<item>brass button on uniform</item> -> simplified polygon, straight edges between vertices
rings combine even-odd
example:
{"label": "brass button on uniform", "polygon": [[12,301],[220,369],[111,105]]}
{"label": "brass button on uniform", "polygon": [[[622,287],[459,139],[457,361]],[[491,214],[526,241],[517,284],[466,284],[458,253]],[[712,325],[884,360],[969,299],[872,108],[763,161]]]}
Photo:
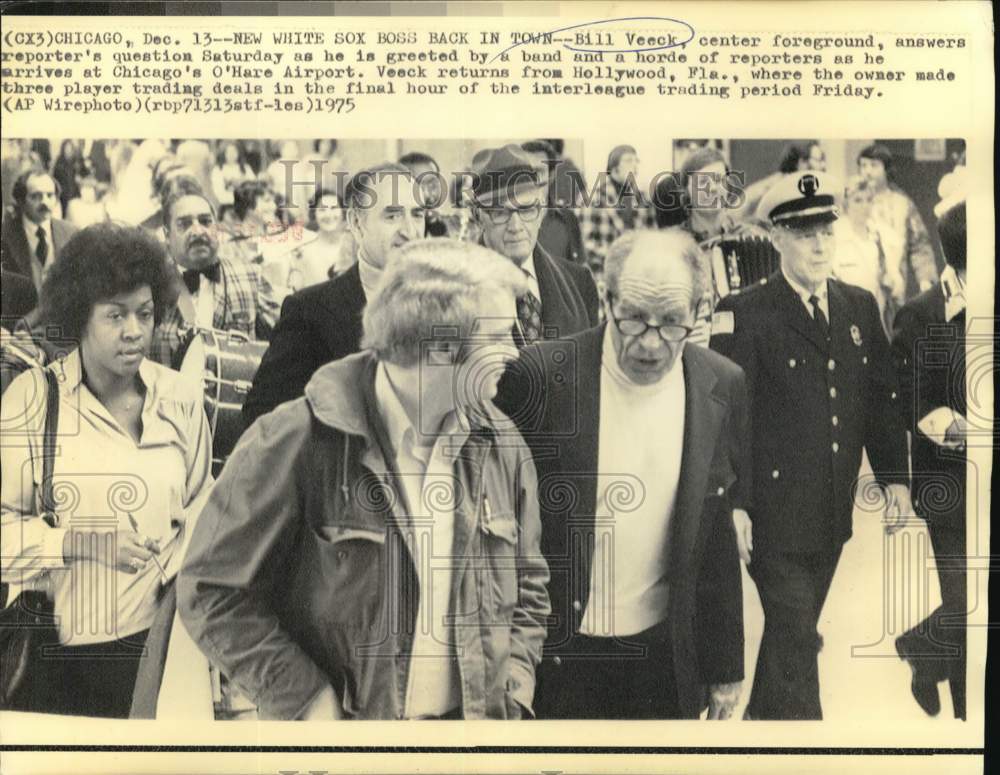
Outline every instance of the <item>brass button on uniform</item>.
{"label": "brass button on uniform", "polygon": [[829,393],[831,398],[836,398],[837,394],[837,391],[835,387],[831,387]]}
{"label": "brass button on uniform", "polygon": [[789,359],[788,364],[790,368],[795,368],[796,366],[796,359],[793,358]]}
{"label": "brass button on uniform", "polygon": [[862,361],[863,364],[867,365],[868,361],[868,357],[867,356],[863,356]]}
{"label": "brass button on uniform", "polygon": [[717,495],[721,496],[723,495],[725,491],[724,487],[720,486],[717,490]]}
{"label": "brass button on uniform", "polygon": [[833,426],[837,426],[839,424],[839,420],[837,416],[833,415],[831,419],[832,423]]}
{"label": "brass button on uniform", "polygon": [[581,611],[582,607],[582,603],[578,600],[574,600],[572,604],[573,609],[577,612]]}
{"label": "brass button on uniform", "polygon": [[772,479],[778,479],[780,475],[780,471],[776,469],[772,471]]}
{"label": "brass button on uniform", "polygon": [[552,662],[557,666],[561,665],[562,663],[561,657],[557,656],[554,656]]}
{"label": "brass button on uniform", "polygon": [[833,442],[832,447],[833,452],[836,453],[839,451],[839,445],[837,442]]}

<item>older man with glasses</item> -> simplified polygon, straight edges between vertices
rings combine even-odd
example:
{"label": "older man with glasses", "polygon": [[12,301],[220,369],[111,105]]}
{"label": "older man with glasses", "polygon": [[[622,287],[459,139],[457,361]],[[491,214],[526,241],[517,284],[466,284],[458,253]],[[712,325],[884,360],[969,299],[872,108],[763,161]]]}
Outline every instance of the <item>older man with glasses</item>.
{"label": "older man with glasses", "polygon": [[897,405],[898,391],[890,351],[875,298],[867,291],[831,278],[839,185],[823,172],[801,171],[788,176],[766,193],[757,210],[760,220],[769,222],[771,240],[780,255],[780,268],[763,283],[724,298],[715,310],[711,346],[745,369],[751,405],[754,509],[751,513],[755,546],[749,570],[759,592],[766,619],[746,718],[766,720],[822,719],[818,656],[822,641],[816,630],[844,544],[851,537],[854,497],[865,451],[878,486],[884,489],[886,529],[896,530],[905,516],[911,514],[906,440]]}
{"label": "older man with glasses", "polygon": [[541,338],[566,337],[598,323],[598,298],[595,284],[588,270],[584,267],[550,255],[537,241],[547,197],[544,169],[531,155],[514,144],[479,152],[474,159],[472,180],[473,212],[482,232],[482,243],[505,256],[521,269],[528,281],[528,291],[517,301],[518,345],[529,344]]}
{"label": "older man with glasses", "polygon": [[730,361],[689,341],[705,282],[695,241],[682,229],[629,232],[613,243],[607,254],[605,311],[609,322],[567,338],[526,347],[504,383],[497,401],[518,427],[532,450],[538,472],[543,551],[549,564],[552,612],[535,701],[539,718],[599,718],[632,719],[699,718],[707,700],[710,718],[729,718],[739,697],[743,675],[743,620],[739,545],[733,519],[746,526],[749,503],[747,444],[749,429],[743,371]]}

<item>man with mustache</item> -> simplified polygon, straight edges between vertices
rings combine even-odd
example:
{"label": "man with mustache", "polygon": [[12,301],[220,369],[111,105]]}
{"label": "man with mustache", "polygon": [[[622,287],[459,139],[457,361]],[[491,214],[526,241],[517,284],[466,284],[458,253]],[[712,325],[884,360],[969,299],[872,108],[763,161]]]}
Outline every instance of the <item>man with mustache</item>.
{"label": "man with mustache", "polygon": [[722,299],[713,318],[712,347],[741,365],[746,374],[750,402],[753,504],[751,508],[753,547],[748,569],[759,591],[766,620],[746,717],[756,719],[822,719],[818,669],[819,636],[816,629],[844,543],[851,537],[855,487],[864,449],[885,498],[886,529],[897,530],[903,517],[911,513],[905,432],[896,409],[898,393],[890,352],[875,299],[869,292],[831,278],[837,185],[823,172],[803,171],[786,176],[762,197],[757,215],[770,224],[771,241],[780,254],[780,268],[763,283]]}
{"label": "man with mustache", "polygon": [[178,368],[181,346],[187,331],[193,327],[229,331],[239,331],[251,339],[267,337],[267,326],[261,317],[259,301],[260,279],[254,266],[234,259],[220,251],[218,225],[215,212],[198,181],[190,175],[180,175],[170,181],[162,193],[161,204],[167,249],[179,275],[178,298],[174,306],[168,309],[153,338],[150,357],[163,365]]}
{"label": "man with mustache", "polygon": [[258,417],[269,412],[282,403],[302,396],[307,383],[320,366],[360,350],[362,312],[387,263],[391,250],[425,234],[425,212],[418,202],[411,172],[399,164],[384,163],[356,173],[346,187],[344,199],[347,209],[347,223],[358,247],[358,260],[351,268],[332,279],[304,289],[286,298],[269,344],[243,407],[243,417],[248,426]]}
{"label": "man with mustache", "polygon": [[73,225],[53,216],[59,206],[59,187],[55,180],[43,169],[32,169],[19,176],[12,189],[14,208],[4,219],[0,239],[0,261],[3,271],[23,275],[31,280],[37,293],[49,268],[57,258],[63,246],[77,230]]}

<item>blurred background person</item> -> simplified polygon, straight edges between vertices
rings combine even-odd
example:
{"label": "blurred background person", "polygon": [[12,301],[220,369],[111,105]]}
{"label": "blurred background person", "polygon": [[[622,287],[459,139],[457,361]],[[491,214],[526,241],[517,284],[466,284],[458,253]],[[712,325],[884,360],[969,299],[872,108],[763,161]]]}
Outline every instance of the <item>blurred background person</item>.
{"label": "blurred background person", "polygon": [[74,140],[68,139],[61,142],[59,153],[52,167],[52,177],[59,183],[60,191],[61,212],[65,216],[68,210],[67,206],[70,201],[80,196],[79,179],[85,176],[87,172],[86,165],[80,153],[78,142]]}
{"label": "blurred background person", "polygon": [[232,207],[234,190],[241,182],[252,179],[254,176],[244,157],[243,152],[238,143],[231,141],[224,141],[216,154],[216,161],[211,173],[212,189],[222,212],[223,208]]}
{"label": "blurred background person", "polygon": [[321,138],[312,141],[312,152],[305,156],[303,160],[311,180],[317,175],[314,171],[315,167],[319,166],[320,171],[318,179],[320,188],[332,190],[342,196],[347,180],[345,159],[338,153],[338,143],[337,139]]}
{"label": "blurred background person", "polygon": [[9,213],[5,213],[0,231],[0,265],[4,270],[22,275],[30,279],[39,293],[45,276],[58,258],[63,247],[76,230],[72,224],[60,219],[59,186],[49,173],[39,168],[22,173],[16,180],[12,188],[14,207]]}
{"label": "blurred background person", "polygon": [[234,190],[234,204],[221,228],[229,235],[227,243],[241,259],[249,263],[259,263],[263,260],[264,246],[269,238],[282,234],[287,228],[283,212],[279,207],[279,200],[267,179],[242,181]]}
{"label": "blurred background person", "polygon": [[100,185],[94,176],[89,175],[79,179],[79,196],[68,202],[65,214],[66,220],[78,228],[83,228],[106,219],[107,215],[102,199],[107,187]]}
{"label": "blurred background person", "polygon": [[966,453],[968,429],[966,399],[966,205],[962,201],[943,213],[938,229],[947,264],[938,283],[903,306],[895,317],[892,344],[901,391],[901,412],[912,437],[911,462],[915,496],[913,504],[917,514],[927,522],[940,586],[942,604],[924,620],[896,639],[896,651],[912,670],[911,693],[928,716],[940,713],[939,682],[948,680],[955,718],[966,718],[967,581],[966,568]]}
{"label": "blurred background person", "polygon": [[655,223],[655,218],[636,182],[640,158],[632,145],[619,145],[612,149],[608,156],[603,184],[591,203],[583,209],[580,220],[588,264],[596,277],[603,273],[603,260],[608,247],[624,232],[639,228],[650,227]]}
{"label": "blurred background person", "polygon": [[261,303],[272,327],[276,324],[285,298],[296,291],[322,282],[346,271],[355,263],[354,242],[347,228],[343,210],[335,192],[321,190],[310,206],[310,222],[300,242],[280,242],[272,245],[264,244],[261,256]]}
{"label": "blurred background person", "polygon": [[885,253],[886,273],[892,300],[900,306],[918,293],[929,289],[939,278],[933,247],[924,222],[912,199],[892,181],[893,155],[885,145],[874,144],[862,149],[857,158],[858,172],[870,185],[873,193],[872,220]]}
{"label": "blurred background person", "polygon": [[[118,718],[127,717],[148,630],[156,614],[163,585],[176,573],[189,531],[210,488],[211,435],[203,407],[202,386],[147,359],[154,330],[171,301],[172,285],[163,246],[139,228],[103,222],[76,233],[46,281],[41,295],[46,319],[79,344],[66,358],[49,367],[58,373],[58,453],[52,464],[53,489],[70,488],[76,497],[56,500],[55,513],[43,516],[35,483],[40,481],[43,422],[47,412],[45,380],[38,368],[20,375],[3,395],[3,428],[33,440],[30,444],[3,444],[2,471],[3,577],[8,584],[31,585],[47,578],[60,644],[29,664],[28,680],[43,712]],[[102,515],[101,526],[79,524],[80,515]]]}
{"label": "blurred background person", "polygon": [[284,140],[279,143],[279,156],[270,163],[266,170],[266,181],[273,192],[282,199],[283,204],[288,210],[284,217],[291,222],[299,221],[304,222],[307,216],[309,202],[315,191],[316,169],[302,159],[299,140]]}
{"label": "blurred background person", "polygon": [[871,220],[873,193],[869,182],[858,175],[849,180],[845,190],[843,207],[846,217],[838,219],[834,224],[836,244],[832,268],[833,276],[842,281],[868,290],[876,298],[887,337],[891,334],[892,319],[895,309],[895,303],[889,290],[894,285],[898,285],[901,279],[893,280],[885,277],[886,270],[884,254],[877,231],[873,227]]}

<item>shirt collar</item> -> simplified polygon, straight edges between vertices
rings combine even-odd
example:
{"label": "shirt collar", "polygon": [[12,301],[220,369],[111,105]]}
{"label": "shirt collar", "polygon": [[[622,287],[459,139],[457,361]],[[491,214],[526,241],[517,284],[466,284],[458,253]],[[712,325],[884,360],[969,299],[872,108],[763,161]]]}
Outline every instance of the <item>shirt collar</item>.
{"label": "shirt collar", "polygon": [[[417,452],[420,448],[416,443],[416,432],[396,392],[389,379],[384,364],[378,362],[376,369],[374,388],[377,409],[384,423],[390,445],[397,455],[404,450],[422,460],[425,464],[430,454],[429,449],[422,455]],[[470,434],[494,434],[493,427],[479,418],[480,413],[466,414],[454,411],[446,418],[442,431],[438,434],[438,438],[451,437],[450,447],[461,446]],[[495,423],[498,410],[490,404],[483,410]]]}
{"label": "shirt collar", "polygon": [[[79,346],[64,357],[56,362],[62,374],[61,389],[66,395],[74,395],[83,383],[84,370]],[[155,368],[148,357],[144,357],[139,366],[139,376],[148,393],[152,388],[156,377]]]}
{"label": "shirt collar", "polygon": [[807,306],[811,306],[809,300],[812,295],[816,295],[821,305],[825,303],[828,293],[828,281],[824,281],[814,294],[789,277],[782,266],[781,271],[785,279],[791,287]]}
{"label": "shirt collar", "polygon": [[22,220],[26,233],[30,235],[32,239],[37,239],[37,231],[40,226],[44,230],[51,244],[51,231],[52,221],[51,217],[39,224],[29,219],[26,215],[22,215]]}
{"label": "shirt collar", "polygon": [[363,254],[359,251],[358,261],[360,280],[367,300],[371,299],[377,286],[383,274],[382,270],[370,263]]}

